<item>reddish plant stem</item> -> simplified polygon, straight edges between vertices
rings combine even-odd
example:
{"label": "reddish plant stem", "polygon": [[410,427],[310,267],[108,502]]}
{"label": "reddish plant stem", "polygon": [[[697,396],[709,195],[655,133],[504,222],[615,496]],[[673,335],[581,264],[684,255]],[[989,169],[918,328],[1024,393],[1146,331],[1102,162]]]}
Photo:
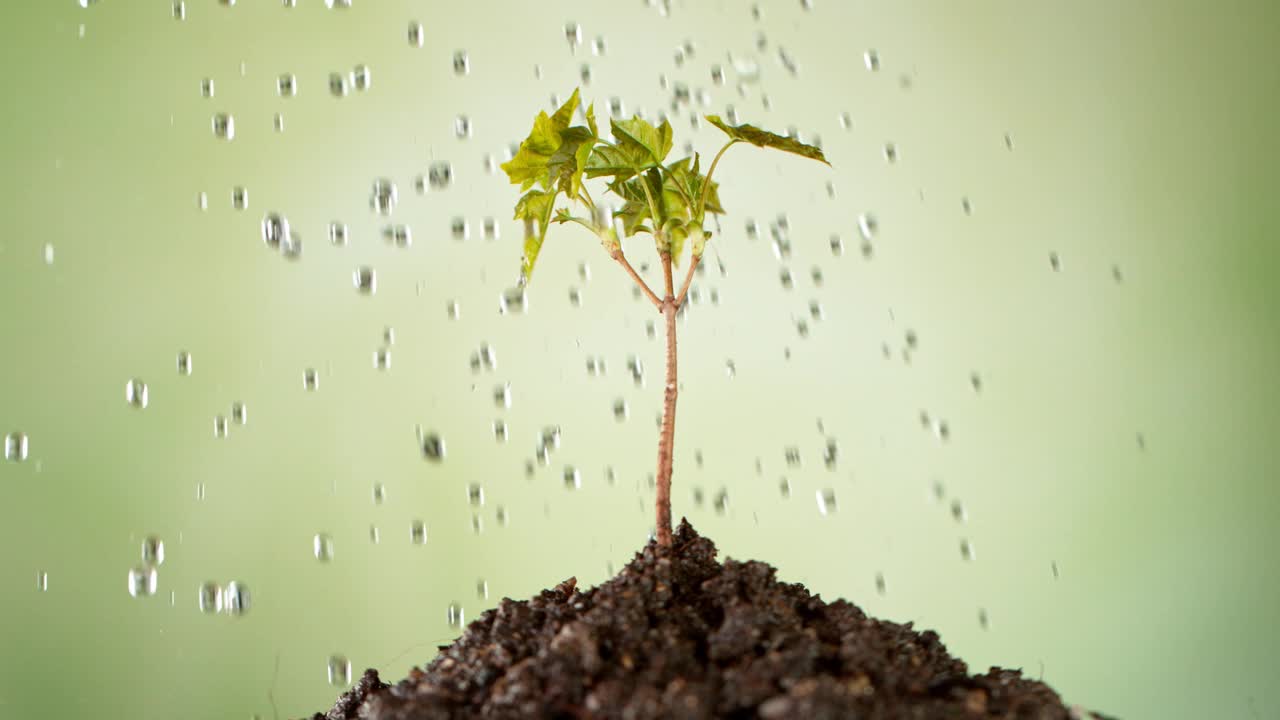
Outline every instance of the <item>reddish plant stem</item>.
{"label": "reddish plant stem", "polygon": [[681,289],[676,298],[675,303],[677,310],[682,306],[686,298],[695,271],[701,259],[701,255],[693,255],[687,271],[686,277],[684,281]]}
{"label": "reddish plant stem", "polygon": [[621,264],[657,309],[661,310],[663,305],[662,302],[638,274],[632,265],[628,261],[620,248],[611,252],[611,257]]}
{"label": "reddish plant stem", "polygon": [[666,362],[666,382],[664,390],[664,403],[658,455],[656,510],[656,531],[659,546],[669,547],[672,542],[671,499],[670,493],[672,469],[677,388],[677,352],[675,319],[677,305],[673,292],[671,257],[669,253],[661,253],[665,283],[666,295],[662,303],[662,310],[665,322],[667,343]]}

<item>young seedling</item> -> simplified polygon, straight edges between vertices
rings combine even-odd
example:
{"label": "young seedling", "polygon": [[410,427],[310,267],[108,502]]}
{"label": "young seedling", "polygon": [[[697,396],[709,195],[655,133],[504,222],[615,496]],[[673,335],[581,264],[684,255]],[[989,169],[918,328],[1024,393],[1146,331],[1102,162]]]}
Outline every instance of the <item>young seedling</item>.
{"label": "young seedling", "polygon": [[[730,147],[741,142],[778,149],[828,164],[819,148],[748,125],[730,125],[713,115],[705,118],[729,137],[703,176],[697,154],[664,165],[672,146],[672,128],[665,120],[658,128],[638,117],[610,123],[612,142],[599,134],[592,104],[585,112],[586,127],[569,125],[581,102],[577,89],[552,116],[539,111],[530,133],[512,159],[502,165],[512,184],[520,184],[523,194],[515,205],[515,219],[526,221],[520,285],[527,284],[551,222],[579,224],[596,235],[611,258],[619,263],[665,320],[667,346],[664,403],[658,451],[656,506],[657,543],[668,547],[672,541],[670,492],[677,392],[676,314],[686,300],[694,272],[713,233],[703,228],[707,213],[724,214],[712,176],[720,159]],[[624,255],[615,220],[607,206],[596,204],[583,179],[608,178],[607,190],[621,198],[622,205],[616,216],[626,237],[648,232],[654,241],[664,276],[664,293],[660,298],[643,280]],[[677,293],[673,281],[673,265],[678,265],[688,240],[692,239],[686,275]],[[571,203],[582,204],[590,217],[574,216],[567,207],[554,208],[561,193]]]}

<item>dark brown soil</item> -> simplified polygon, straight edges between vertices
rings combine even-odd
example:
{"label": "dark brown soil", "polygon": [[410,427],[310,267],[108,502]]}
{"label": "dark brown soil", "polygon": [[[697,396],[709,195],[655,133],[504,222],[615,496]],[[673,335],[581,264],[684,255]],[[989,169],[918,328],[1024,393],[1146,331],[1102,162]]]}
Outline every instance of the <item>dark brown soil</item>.
{"label": "dark brown soil", "polygon": [[325,714],[317,713],[313,719],[422,720],[474,718],[614,718],[627,720],[716,718],[843,719],[1005,718],[1063,720],[1091,717],[1085,712],[1067,708],[1048,685],[1021,677],[1020,671],[992,668],[982,675],[970,675],[964,662],[949,656],[936,633],[867,617],[859,608],[841,599],[828,604],[799,585],[777,582],[774,568],[760,562],[715,561],[715,545],[682,522],[668,551],[651,543],[616,576],[598,587],[580,593],[573,578],[527,602],[504,599],[496,609],[485,612],[423,670],[414,668],[407,679],[388,687],[372,669]]}

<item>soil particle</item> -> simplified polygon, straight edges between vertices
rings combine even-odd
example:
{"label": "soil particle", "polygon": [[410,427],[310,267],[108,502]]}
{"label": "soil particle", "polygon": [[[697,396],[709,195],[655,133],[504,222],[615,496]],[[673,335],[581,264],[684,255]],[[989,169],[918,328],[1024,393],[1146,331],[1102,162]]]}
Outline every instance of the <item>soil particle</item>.
{"label": "soil particle", "polygon": [[828,604],[799,585],[778,582],[773,568],[757,561],[716,563],[714,544],[682,521],[668,550],[650,543],[616,577],[583,593],[572,578],[528,601],[503,600],[495,609],[485,612],[429,664],[393,686],[384,685],[372,669],[325,714],[315,714],[313,720],[433,720],[542,718],[572,720],[595,718],[623,720],[730,718],[769,720],[987,718],[1015,720],[1078,720],[1097,716],[1064,705],[1054,690],[1015,671],[993,668],[981,675],[969,675],[966,663],[949,656],[936,633],[867,617],[859,608],[841,599]]}

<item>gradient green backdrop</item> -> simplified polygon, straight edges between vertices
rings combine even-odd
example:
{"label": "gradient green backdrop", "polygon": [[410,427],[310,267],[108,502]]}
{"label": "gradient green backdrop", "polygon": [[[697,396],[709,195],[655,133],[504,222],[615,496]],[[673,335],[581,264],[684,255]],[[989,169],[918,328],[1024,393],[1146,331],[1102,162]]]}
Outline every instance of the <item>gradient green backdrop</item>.
{"label": "gradient green backdrop", "polygon": [[[934,629],[977,672],[995,664],[1043,677],[1069,701],[1132,719],[1280,716],[1276,650],[1280,292],[1275,289],[1280,15],[1272,2],[787,2],[672,2],[401,2],[356,0],[350,10],[274,0],[188,0],[180,22],[167,0],[9,1],[0,10],[6,104],[0,112],[0,432],[29,435],[29,459],[0,464],[0,717],[268,718],[301,715],[332,704],[325,664],[335,652],[394,681],[454,636],[445,608],[457,602],[469,620],[504,596],[522,598],[571,575],[595,585],[628,559],[649,533],[662,348],[644,326],[657,318],[584,230],[554,228],[530,287],[528,314],[500,316],[498,298],[516,279],[521,228],[508,218],[517,190],[484,166],[527,132],[533,113],[580,85],[604,116],[613,95],[652,118],[672,101],[659,76],[708,95],[671,113],[677,141],[713,153],[719,133],[688,116],[736,109],[740,121],[820,139],[835,169],[767,151],[735,147],[717,173],[728,214],[680,333],[681,378],[674,503],[729,556],[765,560],[827,598],[846,597],[875,615]],[[201,615],[196,590],[206,580],[245,582],[253,603],[244,617]],[[155,597],[130,598],[125,577],[152,532],[167,543]],[[259,226],[268,211],[284,213],[305,244],[296,263],[263,246]],[[369,66],[373,86],[340,99],[328,93],[328,73]],[[380,176],[397,182],[400,202],[390,219],[370,212],[370,186]],[[453,164],[453,186],[418,195],[413,179],[437,160]],[[443,434],[448,457],[432,465],[417,451],[415,425]],[[546,425],[563,428],[549,466],[524,473]],[[768,228],[784,212],[790,223],[791,257],[775,258]],[[249,422],[216,439],[212,422],[242,401]],[[377,295],[359,296],[350,277],[359,264],[377,269]],[[134,376],[149,383],[149,408],[128,407],[123,387]],[[413,227],[413,247],[395,248],[380,236],[389,221]],[[484,341],[496,348],[497,369],[473,372],[467,359]],[[860,252],[859,213],[878,220],[870,259]],[[334,561],[317,563],[310,546],[318,531],[334,537]],[[390,370],[373,368],[385,327],[395,328]],[[234,141],[212,135],[214,112],[235,116]],[[327,242],[330,220],[350,225],[346,248]],[[274,79],[294,72],[298,96],[279,98]],[[820,515],[814,495],[832,488],[838,510]],[[736,73],[730,58],[759,63],[757,81]],[[584,45],[570,50],[564,23],[581,23]],[[495,408],[493,388],[510,382],[511,408]],[[644,388],[626,371],[629,354],[644,362]],[[409,543],[415,518],[429,526],[426,546]],[[452,55],[468,50],[471,74],[455,76]],[[455,138],[455,115],[469,115],[475,135]],[[194,374],[176,373],[177,351],[193,353]],[[625,246],[637,264],[653,252],[637,239]],[[424,47],[407,42],[410,21],[424,24]],[[839,445],[834,470],[821,460],[828,437]],[[248,188],[249,209],[232,209],[234,186]],[[581,489],[565,488],[564,466],[579,468]],[[947,425],[947,438],[921,423],[922,411]],[[587,356],[604,357],[606,374],[588,376]],[[468,240],[451,237],[455,216],[470,223]],[[304,368],[319,370],[319,389],[303,390]],[[499,239],[483,238],[483,218],[498,218]],[[511,440],[496,442],[491,423],[506,420]],[[483,507],[468,503],[470,483],[484,487]],[[862,53],[874,47],[881,65],[869,72]]]}

